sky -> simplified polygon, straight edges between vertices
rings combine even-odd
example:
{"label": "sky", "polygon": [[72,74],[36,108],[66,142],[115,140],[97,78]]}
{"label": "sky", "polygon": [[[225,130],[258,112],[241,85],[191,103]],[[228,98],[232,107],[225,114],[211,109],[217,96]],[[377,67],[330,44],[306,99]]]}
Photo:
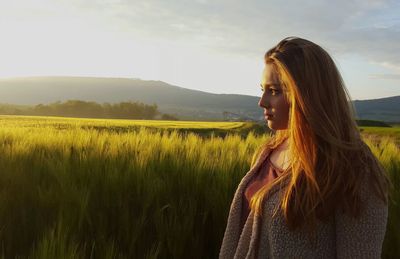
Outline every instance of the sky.
{"label": "sky", "polygon": [[260,96],[260,78],[264,63],[263,54],[285,37],[296,36],[313,41],[328,51],[335,61],[343,77],[352,100],[372,99],[400,95],[400,0],[338,0],[334,1],[302,0],[285,1],[271,0],[249,1],[235,0],[72,0],[0,0],[0,78],[35,76],[82,76],[139,78],[145,80],[158,80],[181,87],[215,93],[240,94]]}

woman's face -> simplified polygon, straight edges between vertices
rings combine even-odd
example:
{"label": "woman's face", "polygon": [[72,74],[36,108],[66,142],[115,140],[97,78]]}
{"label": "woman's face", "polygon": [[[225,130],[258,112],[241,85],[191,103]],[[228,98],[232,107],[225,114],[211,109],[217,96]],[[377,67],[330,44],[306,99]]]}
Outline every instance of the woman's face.
{"label": "woman's face", "polygon": [[289,114],[289,108],[290,106],[286,99],[279,81],[279,79],[271,64],[266,64],[265,68],[264,68],[261,80],[261,86],[263,90],[263,93],[260,100],[258,104],[260,107],[264,109],[264,117],[267,122],[268,127],[273,130],[282,130],[288,128]]}

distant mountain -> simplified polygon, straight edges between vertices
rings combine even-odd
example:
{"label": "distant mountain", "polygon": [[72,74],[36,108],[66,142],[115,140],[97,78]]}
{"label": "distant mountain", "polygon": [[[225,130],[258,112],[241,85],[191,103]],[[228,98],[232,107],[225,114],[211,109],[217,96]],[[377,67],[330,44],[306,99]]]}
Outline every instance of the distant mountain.
{"label": "distant mountain", "polygon": [[400,122],[400,96],[390,97],[377,99],[365,100],[357,100],[353,101],[356,109],[358,119],[364,119],[377,120],[389,122]]}
{"label": "distant mountain", "polygon": [[[136,79],[79,77],[27,77],[23,78],[0,79],[0,103],[27,105],[46,104],[58,101],[63,101],[75,99],[89,101],[114,103],[124,101],[137,101],[149,104],[157,104],[161,112],[174,115],[182,119],[205,120],[220,119],[232,116],[236,118],[262,120],[263,116],[262,110],[258,106],[259,97],[246,95],[230,94],[216,94],[174,86],[160,81],[147,81]],[[400,122],[400,96],[371,100],[354,101],[359,118]]]}
{"label": "distant mountain", "polygon": [[230,94],[215,94],[194,90],[187,89],[175,86],[159,81],[147,81],[136,79],[106,78],[76,77],[27,77],[29,78],[0,79],[0,103],[24,104],[35,105],[40,103],[45,104],[57,101],[64,101],[72,99],[77,99],[87,101],[105,102],[138,101],[148,104],[156,103],[161,112],[175,115],[183,119],[222,119],[224,110],[233,113],[253,118],[258,118],[262,116],[262,112],[257,105],[258,98],[253,96]]}

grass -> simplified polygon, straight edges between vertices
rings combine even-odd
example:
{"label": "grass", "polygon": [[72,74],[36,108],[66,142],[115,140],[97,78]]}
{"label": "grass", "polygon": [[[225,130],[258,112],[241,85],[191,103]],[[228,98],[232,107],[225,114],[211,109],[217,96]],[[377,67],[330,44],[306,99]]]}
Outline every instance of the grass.
{"label": "grass", "polygon": [[248,122],[210,122],[188,121],[173,121],[151,120],[129,120],[107,119],[93,119],[71,118],[44,116],[22,116],[0,115],[0,122],[3,127],[46,128],[54,128],[60,130],[65,130],[78,129],[102,131],[118,133],[124,133],[137,131],[144,127],[149,131],[155,133],[161,131],[159,130],[170,132],[174,131],[182,134],[193,133],[203,137],[217,136],[224,137],[229,134],[238,134],[245,138],[250,131],[258,135],[270,132],[265,125]]}
{"label": "grass", "polygon": [[[251,156],[257,147],[266,141],[269,135],[252,133],[257,127],[247,123],[216,123],[140,121],[74,119],[47,117],[1,116],[0,141],[0,251],[4,258],[217,258],[232,197],[240,180],[249,168]],[[384,245],[384,258],[394,258],[400,255],[399,246],[400,236],[397,230],[400,223],[399,192],[400,152],[392,136],[382,136],[379,140],[365,134],[365,140],[387,170],[395,186],[391,193],[390,213],[387,233]]]}
{"label": "grass", "polygon": [[361,132],[365,135],[386,136],[387,136],[395,138],[400,139],[400,126],[395,126],[393,127],[360,127]]}

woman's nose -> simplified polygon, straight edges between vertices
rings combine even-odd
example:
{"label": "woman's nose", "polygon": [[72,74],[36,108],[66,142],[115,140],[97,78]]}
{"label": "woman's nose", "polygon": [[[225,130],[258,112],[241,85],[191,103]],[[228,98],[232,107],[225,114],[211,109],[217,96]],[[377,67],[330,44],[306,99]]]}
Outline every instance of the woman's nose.
{"label": "woman's nose", "polygon": [[262,108],[266,108],[268,105],[267,101],[267,97],[266,94],[263,94],[260,99],[258,103],[258,106]]}
{"label": "woman's nose", "polygon": [[263,108],[262,99],[261,97],[258,103],[258,106],[262,108]]}

